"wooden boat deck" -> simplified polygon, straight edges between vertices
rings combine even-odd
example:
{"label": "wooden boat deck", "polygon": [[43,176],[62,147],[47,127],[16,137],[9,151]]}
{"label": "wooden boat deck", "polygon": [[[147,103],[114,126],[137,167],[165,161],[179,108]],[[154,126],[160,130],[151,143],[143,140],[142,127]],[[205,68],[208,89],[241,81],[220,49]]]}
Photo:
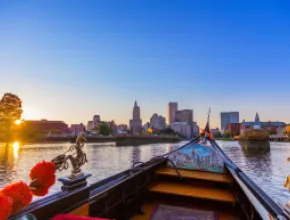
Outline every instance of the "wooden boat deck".
{"label": "wooden boat deck", "polygon": [[[229,175],[225,174],[213,173],[200,171],[184,170],[178,170],[182,178],[198,179],[203,180],[217,182],[229,183],[229,184],[233,182],[233,180]],[[170,168],[162,168],[155,173],[159,175],[164,175],[169,176],[178,177],[178,175],[176,171],[174,169]]]}
{"label": "wooden boat deck", "polygon": [[[144,214],[135,215],[131,220],[150,220],[151,216],[152,218],[153,213],[156,209],[158,204],[154,203],[147,203],[142,206],[142,210],[144,211]],[[239,220],[239,218],[237,217],[232,213],[228,211],[221,210],[207,209],[202,209],[203,210],[212,211],[216,211],[218,214],[218,219],[221,220]],[[189,208],[195,208],[194,206],[188,207]],[[200,209],[201,211],[201,208],[199,208]]]}
{"label": "wooden boat deck", "polygon": [[171,168],[161,168],[155,172],[158,180],[148,189],[154,201],[155,202],[146,202],[142,207],[144,214],[138,214],[133,216],[132,220],[148,220],[150,219],[158,204],[164,204],[208,211],[214,211],[218,213],[218,220],[235,220],[239,219],[236,215],[234,208],[237,201],[230,189],[230,185],[233,181],[232,177],[228,174],[224,174],[187,170],[178,170],[183,179],[180,179],[176,171]]}

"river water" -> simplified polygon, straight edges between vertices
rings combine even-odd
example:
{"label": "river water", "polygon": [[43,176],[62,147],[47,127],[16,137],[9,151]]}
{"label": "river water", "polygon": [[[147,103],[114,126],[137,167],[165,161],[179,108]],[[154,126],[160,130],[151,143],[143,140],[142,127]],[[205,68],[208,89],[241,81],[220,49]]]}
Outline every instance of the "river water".
{"label": "river water", "polygon": [[[237,141],[217,141],[228,156],[259,186],[271,197],[276,201],[285,204],[290,198],[290,193],[287,189],[283,187],[287,176],[290,175],[290,163],[287,163],[287,159],[290,155],[290,143],[272,142],[270,152],[266,153],[245,153]],[[87,143],[84,149],[87,155],[88,163],[83,166],[83,171],[92,173],[92,177],[88,178],[89,183],[95,182],[110,176],[131,167],[133,161],[147,161],[152,157],[166,153],[186,143],[186,142],[169,144],[152,144],[135,147],[131,146],[116,147],[114,143]],[[67,150],[70,145],[69,143],[65,143],[25,144],[24,146],[16,142],[6,147],[0,144],[0,188],[16,180],[22,180],[28,183],[30,169],[38,162],[44,160],[48,161]],[[61,184],[58,182],[50,189],[50,194],[60,191]],[[69,171],[57,172],[57,177],[62,177],[68,175]],[[36,196],[35,200],[40,198]]]}

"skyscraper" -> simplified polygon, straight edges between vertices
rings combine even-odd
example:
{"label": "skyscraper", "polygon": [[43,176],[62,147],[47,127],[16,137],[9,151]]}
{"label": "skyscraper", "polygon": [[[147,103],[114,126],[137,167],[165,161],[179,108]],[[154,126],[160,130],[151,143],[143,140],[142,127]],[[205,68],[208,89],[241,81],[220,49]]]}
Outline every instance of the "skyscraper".
{"label": "skyscraper", "polygon": [[133,117],[131,121],[130,119],[129,125],[130,123],[130,128],[133,133],[140,133],[142,130],[142,121],[140,117],[140,107],[138,106],[136,101],[135,101],[133,109]]}
{"label": "skyscraper", "polygon": [[152,115],[150,119],[150,125],[152,128],[161,129],[165,128],[166,126],[166,122],[164,121],[166,121],[165,117],[162,116],[155,113],[155,114]]}
{"label": "skyscraper", "polygon": [[186,122],[190,125],[192,124],[193,120],[193,110],[189,109],[182,109],[184,110],[180,110],[176,111],[175,120],[175,121],[180,122]]}
{"label": "skyscraper", "polygon": [[221,112],[221,131],[224,132],[226,131],[226,128],[227,124],[234,123],[239,123],[239,112]]}
{"label": "skyscraper", "polygon": [[100,117],[100,115],[94,115],[93,120],[93,128],[94,128],[98,127],[101,120]]}
{"label": "skyscraper", "polygon": [[176,102],[170,102],[168,105],[168,124],[169,126],[176,121],[176,113],[178,110],[178,103]]}
{"label": "skyscraper", "polygon": [[190,126],[191,130],[191,134],[193,134],[193,110],[189,109],[182,109],[184,110],[180,110],[176,111],[175,121],[178,122],[185,122]]}

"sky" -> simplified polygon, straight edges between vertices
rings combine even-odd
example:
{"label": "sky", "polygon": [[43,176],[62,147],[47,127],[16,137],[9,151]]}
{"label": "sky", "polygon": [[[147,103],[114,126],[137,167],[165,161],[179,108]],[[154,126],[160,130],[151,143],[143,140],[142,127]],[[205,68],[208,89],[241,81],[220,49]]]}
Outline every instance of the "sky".
{"label": "sky", "polygon": [[270,120],[290,122],[289,86],[290,54],[290,4],[286,1],[234,1],[184,0],[180,1],[166,0],[131,0],[116,1],[87,0],[83,1],[68,0],[18,1],[2,0],[0,6],[0,97],[6,92],[16,93],[23,101],[24,119],[35,119],[62,120],[69,124],[74,123],[86,123],[96,114],[100,114],[102,120],[114,120],[118,123],[128,123],[132,115],[132,108],[136,99],[141,109],[141,116],[144,123],[148,121],[153,113],[167,116],[167,104],[171,101],[177,101],[180,109],[194,109],[194,119],[200,126],[204,126],[209,107],[211,107],[211,127],[220,126],[220,111],[240,111],[240,120],[254,120],[255,113],[259,111],[260,119],[266,121]]}

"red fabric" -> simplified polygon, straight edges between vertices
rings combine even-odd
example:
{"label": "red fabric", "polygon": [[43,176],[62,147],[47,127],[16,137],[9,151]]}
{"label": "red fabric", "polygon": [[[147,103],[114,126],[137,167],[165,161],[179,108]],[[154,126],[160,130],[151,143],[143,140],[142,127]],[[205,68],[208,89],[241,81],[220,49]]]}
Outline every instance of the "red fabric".
{"label": "red fabric", "polygon": [[11,198],[13,202],[13,213],[19,211],[23,208],[31,203],[32,199],[32,193],[28,185],[21,181],[14,183],[9,185],[4,188],[3,188],[1,192],[5,195]]}
{"label": "red fabric", "polygon": [[35,181],[33,183],[33,187],[32,191],[34,195],[39,196],[43,196],[47,194],[50,187],[55,183],[56,179],[55,172],[56,168],[54,163],[44,161],[37,164],[31,169],[30,176],[31,181]]}
{"label": "red fabric", "polygon": [[109,219],[100,218],[96,218],[81,216],[69,215],[65,214],[63,214],[55,216],[53,219],[50,220],[111,220]]}
{"label": "red fabric", "polygon": [[3,220],[7,219],[10,214],[11,214],[12,210],[12,208],[13,202],[11,198],[7,196],[0,192],[0,208],[1,206],[0,213],[0,219],[2,220],[3,218]]}

